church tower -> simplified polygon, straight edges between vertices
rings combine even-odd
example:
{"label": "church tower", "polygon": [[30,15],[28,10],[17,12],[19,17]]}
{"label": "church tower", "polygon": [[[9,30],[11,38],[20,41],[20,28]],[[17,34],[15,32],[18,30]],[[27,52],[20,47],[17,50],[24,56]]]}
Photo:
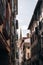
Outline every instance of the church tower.
{"label": "church tower", "polygon": [[20,27],[20,38],[22,41],[22,29]]}

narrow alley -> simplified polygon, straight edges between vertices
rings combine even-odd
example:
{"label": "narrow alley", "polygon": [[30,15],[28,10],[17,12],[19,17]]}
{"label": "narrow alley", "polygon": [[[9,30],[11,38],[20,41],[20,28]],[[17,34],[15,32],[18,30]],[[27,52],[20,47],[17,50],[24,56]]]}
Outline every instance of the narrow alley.
{"label": "narrow alley", "polygon": [[34,1],[30,0],[0,0],[0,65],[43,65],[43,0],[32,0]]}

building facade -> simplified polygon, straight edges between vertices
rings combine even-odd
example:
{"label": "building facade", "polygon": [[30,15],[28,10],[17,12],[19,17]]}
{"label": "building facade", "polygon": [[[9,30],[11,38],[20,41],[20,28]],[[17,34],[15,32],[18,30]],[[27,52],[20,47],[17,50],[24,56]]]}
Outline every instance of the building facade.
{"label": "building facade", "polygon": [[43,53],[42,50],[43,52],[42,48],[43,44],[42,46],[43,40],[42,42],[43,34],[43,0],[38,0],[37,4],[34,11],[32,18],[30,22],[30,24],[28,28],[29,30],[30,28],[31,34],[31,65],[43,65],[43,55],[42,57]]}
{"label": "building facade", "polygon": [[[18,6],[17,8],[18,4],[17,6],[18,2],[17,0],[0,0],[0,62],[1,60],[0,65],[14,65],[15,63],[15,54],[16,56],[15,50],[16,52],[15,48],[16,34],[16,16],[18,13]],[[12,31],[13,31],[13,32],[12,33]],[[14,38],[14,39],[13,40],[13,38]]]}
{"label": "building facade", "polygon": [[23,47],[23,65],[31,65],[31,43],[30,39],[31,35],[30,33],[27,33],[27,37],[23,37],[24,42]]}

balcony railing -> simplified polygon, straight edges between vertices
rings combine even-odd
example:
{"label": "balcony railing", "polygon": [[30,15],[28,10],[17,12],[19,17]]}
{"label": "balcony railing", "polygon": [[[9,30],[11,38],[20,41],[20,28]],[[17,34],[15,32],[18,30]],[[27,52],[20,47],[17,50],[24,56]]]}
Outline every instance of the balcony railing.
{"label": "balcony railing", "polygon": [[9,36],[6,30],[7,29],[3,29],[3,34],[7,41],[9,38]]}
{"label": "balcony railing", "polygon": [[[10,52],[10,47],[7,42],[6,39],[2,33],[0,31],[0,38],[2,39],[2,43],[5,43],[2,45],[4,45],[8,52]],[[9,42],[9,44],[10,44],[10,43]]]}

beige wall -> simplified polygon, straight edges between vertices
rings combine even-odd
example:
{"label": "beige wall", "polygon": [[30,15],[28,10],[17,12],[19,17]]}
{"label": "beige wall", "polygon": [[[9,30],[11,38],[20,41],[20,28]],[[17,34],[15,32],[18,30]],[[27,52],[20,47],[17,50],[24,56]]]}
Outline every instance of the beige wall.
{"label": "beige wall", "polygon": [[31,49],[26,48],[26,59],[29,60],[27,59],[31,58]]}

